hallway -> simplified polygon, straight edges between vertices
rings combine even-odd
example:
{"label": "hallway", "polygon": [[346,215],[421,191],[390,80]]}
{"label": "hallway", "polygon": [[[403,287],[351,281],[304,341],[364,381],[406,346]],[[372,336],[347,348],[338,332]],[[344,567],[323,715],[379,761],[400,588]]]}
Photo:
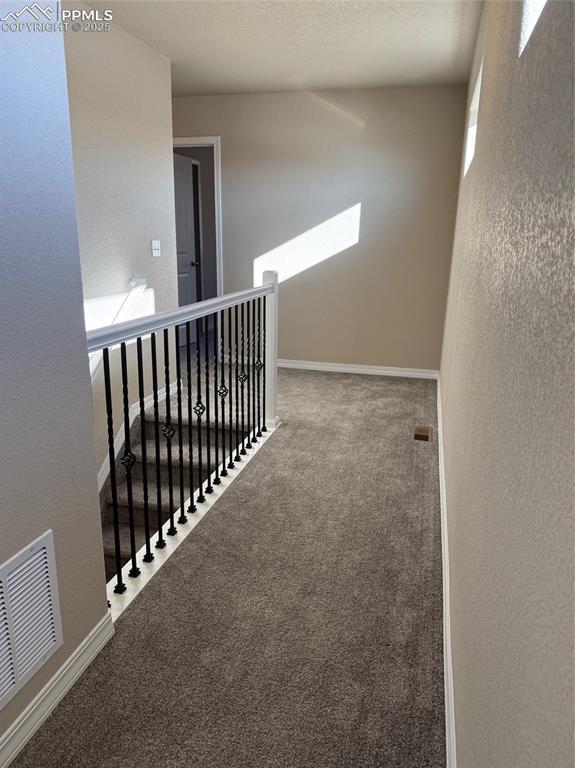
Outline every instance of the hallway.
{"label": "hallway", "polygon": [[[442,581],[435,381],[282,370],[278,372],[280,428],[116,624],[116,635],[13,763],[14,768],[355,768],[438,768],[445,765],[442,627]],[[412,424],[433,425],[435,441],[428,443],[410,439]]]}

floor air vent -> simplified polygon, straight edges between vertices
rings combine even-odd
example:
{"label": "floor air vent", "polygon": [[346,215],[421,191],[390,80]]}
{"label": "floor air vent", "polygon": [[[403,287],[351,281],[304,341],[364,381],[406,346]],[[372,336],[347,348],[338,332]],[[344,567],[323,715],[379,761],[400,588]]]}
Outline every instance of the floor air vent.
{"label": "floor air vent", "polygon": [[0,710],[63,643],[55,563],[53,534],[51,529],[0,566]]}
{"label": "floor air vent", "polygon": [[433,434],[433,430],[431,427],[421,426],[412,426],[411,431],[411,435],[412,439],[422,441],[432,441]]}

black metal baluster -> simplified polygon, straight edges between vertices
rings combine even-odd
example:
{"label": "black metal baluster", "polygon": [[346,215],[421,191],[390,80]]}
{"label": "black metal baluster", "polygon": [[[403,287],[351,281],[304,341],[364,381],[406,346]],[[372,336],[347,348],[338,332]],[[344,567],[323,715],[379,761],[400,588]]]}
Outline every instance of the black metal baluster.
{"label": "black metal baluster", "polygon": [[191,370],[191,324],[189,320],[186,323],[186,361],[187,383],[187,405],[188,427],[188,435],[189,473],[190,503],[187,512],[191,513],[197,510],[194,500],[193,456],[193,420]]}
{"label": "black metal baluster", "polygon": [[228,380],[229,400],[228,404],[229,438],[230,452],[228,465],[228,469],[234,469],[233,454],[234,454],[233,431],[233,372],[232,349],[232,310],[230,306],[227,311],[228,323]]}
{"label": "black metal baluster", "polygon": [[251,302],[252,308],[252,334],[251,338],[252,350],[252,366],[251,370],[252,382],[252,443],[256,443],[258,442],[256,434],[257,429],[256,412],[256,385],[257,363],[256,336],[256,298]]}
{"label": "black metal baluster", "polygon": [[263,301],[263,373],[263,405],[262,432],[267,432],[266,421],[266,361],[267,357],[266,348],[266,344],[267,324],[266,320],[267,316],[266,311],[266,297],[264,294]]}
{"label": "black metal baluster", "polygon": [[140,569],[137,567],[133,499],[132,476],[132,469],[136,460],[134,455],[131,450],[128,381],[127,366],[126,343],[121,343],[121,362],[124,426],[124,453],[120,461],[125,470],[127,493],[131,562],[132,564],[129,572],[129,576],[136,577],[140,574]]}
{"label": "black metal baluster", "polygon": [[163,535],[161,480],[160,443],[159,412],[158,392],[157,361],[156,334],[152,332],[151,338],[152,379],[153,395],[154,423],[155,449],[156,475],[157,511],[157,537],[156,548],[163,548],[167,545]]}
{"label": "black metal baluster", "polygon": [[239,378],[239,333],[238,310],[238,306],[235,304],[234,311],[234,325],[235,347],[235,394],[236,398],[235,407],[235,452],[234,461],[237,462],[242,460],[239,452]]}
{"label": "black metal baluster", "polygon": [[147,454],[147,444],[146,427],[145,406],[144,401],[145,397],[143,363],[142,342],[141,337],[137,337],[137,353],[138,383],[140,414],[140,439],[141,445],[142,467],[143,498],[144,508],[144,523],[145,543],[146,551],[143,557],[143,562],[151,562],[154,558],[150,548],[149,496],[148,489]]}
{"label": "black metal baluster", "polygon": [[250,338],[251,321],[250,320],[250,303],[246,302],[247,324],[247,342],[246,346],[247,356],[245,372],[247,377],[246,379],[247,389],[247,429],[246,448],[251,450],[251,380],[250,361],[251,357]]}
{"label": "black metal baluster", "polygon": [[202,504],[205,500],[203,493],[203,477],[202,454],[202,416],[205,411],[205,407],[201,399],[201,366],[200,339],[201,319],[196,319],[196,370],[197,380],[196,384],[197,390],[197,399],[193,410],[196,415],[197,419],[198,453],[198,464],[199,480],[197,502]]}
{"label": "black metal baluster", "polygon": [[241,337],[241,370],[239,376],[241,387],[241,444],[240,455],[246,455],[245,444],[245,421],[244,417],[245,405],[244,387],[246,379],[246,375],[244,367],[244,302],[241,305],[241,329],[240,333]]}
{"label": "black metal baluster", "polygon": [[107,419],[107,428],[109,463],[109,471],[111,490],[114,535],[115,553],[116,575],[117,582],[114,588],[114,592],[120,594],[126,591],[126,586],[122,580],[121,544],[120,539],[117,497],[116,464],[114,442],[113,413],[109,361],[109,352],[107,347],[103,351],[103,363],[105,386],[106,407]]}
{"label": "black metal baluster", "polygon": [[183,524],[187,522],[187,518],[185,514],[185,496],[183,436],[182,411],[182,395],[181,372],[180,347],[180,328],[176,325],[175,330],[176,366],[177,408],[178,430],[178,448],[179,470],[180,502],[180,514],[177,522]]}
{"label": "black metal baluster", "polygon": [[221,483],[219,465],[219,412],[218,389],[218,352],[219,348],[218,337],[218,312],[213,313],[214,325],[213,347],[214,357],[214,437],[215,459],[215,475],[213,483],[218,486]]}
{"label": "black metal baluster", "polygon": [[261,372],[263,365],[261,358],[261,297],[258,297],[257,302],[258,321],[257,322],[257,359],[256,363],[257,377],[257,425],[258,429],[257,433],[257,437],[262,437],[261,422]]}
{"label": "black metal baluster", "polygon": [[207,481],[205,489],[205,493],[213,493],[213,488],[211,482],[211,437],[210,414],[210,368],[209,345],[209,317],[204,318],[205,333],[204,346],[205,368],[205,380],[206,390],[205,394],[206,416],[206,457]]}
{"label": "black metal baluster", "polygon": [[225,477],[228,473],[226,467],[226,437],[225,414],[225,399],[228,393],[225,383],[224,344],[225,322],[225,311],[221,309],[220,316],[220,346],[221,384],[218,390],[218,394],[221,402],[221,428],[222,450],[222,468],[220,474]]}
{"label": "black metal baluster", "polygon": [[171,387],[169,365],[170,361],[169,356],[169,333],[167,327],[163,333],[164,347],[165,392],[165,405],[166,411],[165,424],[162,430],[162,434],[166,440],[168,473],[168,505],[170,525],[166,533],[171,536],[177,533],[174,521],[173,475],[172,454],[172,439],[176,431],[171,422]]}

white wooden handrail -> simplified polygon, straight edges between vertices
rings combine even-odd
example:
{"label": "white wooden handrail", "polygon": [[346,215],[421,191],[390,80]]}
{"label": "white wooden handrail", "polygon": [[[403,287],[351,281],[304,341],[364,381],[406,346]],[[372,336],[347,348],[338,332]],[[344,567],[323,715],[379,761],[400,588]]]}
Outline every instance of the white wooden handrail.
{"label": "white wooden handrail", "polygon": [[276,283],[268,283],[261,286],[217,297],[145,317],[127,321],[91,331],[86,334],[88,352],[93,352],[162,330],[168,327],[195,320],[255,298],[276,293]]}
{"label": "white wooden handrail", "polygon": [[[129,588],[127,583],[144,573],[151,561],[151,539],[157,534],[156,546],[162,550],[172,536],[223,482],[267,437],[278,424],[277,403],[278,315],[278,272],[263,272],[263,285],[167,311],[114,324],[87,333],[87,350],[102,357],[103,381],[92,392],[101,412],[101,401],[105,399],[105,424],[109,457],[99,473],[99,486],[109,481],[110,526],[114,542],[107,545],[106,554],[113,557],[115,575],[108,585],[114,595],[124,595]],[[149,509],[151,486],[153,482],[157,493],[155,509]],[[119,508],[127,509],[127,531],[122,527]],[[139,429],[134,429],[134,417],[139,416]],[[142,466],[134,476],[133,468],[139,461]],[[117,433],[113,426],[121,423],[124,427]],[[197,323],[192,337],[191,322]],[[139,505],[141,491],[144,507]]]}

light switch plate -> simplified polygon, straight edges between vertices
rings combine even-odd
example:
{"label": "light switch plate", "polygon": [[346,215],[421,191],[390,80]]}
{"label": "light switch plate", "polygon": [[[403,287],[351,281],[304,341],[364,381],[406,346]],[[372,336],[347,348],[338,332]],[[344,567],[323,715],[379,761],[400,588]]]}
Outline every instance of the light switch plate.
{"label": "light switch plate", "polygon": [[161,256],[161,248],[160,241],[158,240],[153,240],[151,241],[152,247],[152,257],[153,257],[157,258]]}

